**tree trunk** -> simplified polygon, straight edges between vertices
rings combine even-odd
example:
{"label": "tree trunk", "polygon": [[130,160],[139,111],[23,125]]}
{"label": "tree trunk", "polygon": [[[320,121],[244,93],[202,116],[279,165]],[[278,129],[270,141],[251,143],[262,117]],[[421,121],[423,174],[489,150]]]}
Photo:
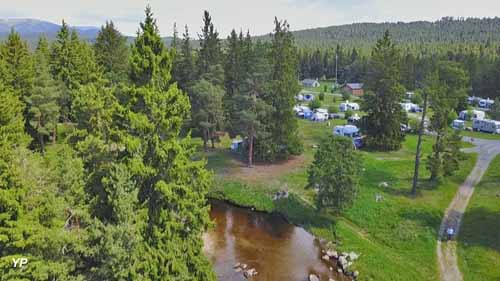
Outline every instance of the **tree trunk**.
{"label": "tree trunk", "polygon": [[54,126],[52,134],[52,144],[56,145],[54,144],[56,144],[57,128],[57,122]]}
{"label": "tree trunk", "polygon": [[203,137],[204,147],[205,152],[209,151],[208,150],[208,133],[207,129],[204,129]]}
{"label": "tree trunk", "polygon": [[215,143],[214,145],[215,139],[214,141],[215,137],[215,132],[211,132],[210,135],[210,137],[212,149],[215,149]]}
{"label": "tree trunk", "polygon": [[253,146],[254,138],[252,133],[249,137],[249,141],[248,158],[248,167],[252,167],[253,165]]}
{"label": "tree trunk", "polygon": [[39,140],[40,144],[41,154],[44,155],[44,139],[42,134],[38,133]]}
{"label": "tree trunk", "polygon": [[421,153],[422,136],[424,131],[426,111],[427,111],[427,105],[428,95],[424,93],[424,106],[422,116],[418,133],[418,138],[416,155],[415,160],[415,165],[413,181],[412,190],[412,195],[415,196],[417,192],[417,188],[418,182],[419,172]]}
{"label": "tree trunk", "polygon": [[[441,159],[440,157],[441,145],[441,135],[439,132],[436,137],[436,141],[435,148],[434,156],[435,158],[438,162],[439,163]],[[433,167],[433,170],[432,168],[431,173],[430,180],[433,181],[437,180],[441,164],[439,164],[439,167]]]}

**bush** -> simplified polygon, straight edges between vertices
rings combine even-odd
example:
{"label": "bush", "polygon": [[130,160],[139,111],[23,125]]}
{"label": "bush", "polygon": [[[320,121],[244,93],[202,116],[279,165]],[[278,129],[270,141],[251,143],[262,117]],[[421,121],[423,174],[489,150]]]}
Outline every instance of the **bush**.
{"label": "bush", "polygon": [[353,111],[349,109],[349,110],[346,111],[344,117],[345,115],[345,119],[347,119],[351,117],[352,115],[353,117]]}
{"label": "bush", "polygon": [[339,108],[335,106],[331,106],[328,108],[328,112],[331,113],[337,113],[339,112]]}
{"label": "bush", "polygon": [[342,91],[342,96],[344,101],[349,100],[351,98],[351,94],[350,93],[346,91]]}
{"label": "bush", "polygon": [[323,92],[319,94],[319,100],[322,101],[324,100],[325,96],[325,95]]}
{"label": "bush", "polygon": [[326,85],[324,85],[323,90],[324,88],[324,92],[328,92],[328,86]]}
{"label": "bush", "polygon": [[312,111],[313,110],[317,109],[321,107],[321,101],[319,99],[315,99],[313,100],[309,103],[309,107]]}

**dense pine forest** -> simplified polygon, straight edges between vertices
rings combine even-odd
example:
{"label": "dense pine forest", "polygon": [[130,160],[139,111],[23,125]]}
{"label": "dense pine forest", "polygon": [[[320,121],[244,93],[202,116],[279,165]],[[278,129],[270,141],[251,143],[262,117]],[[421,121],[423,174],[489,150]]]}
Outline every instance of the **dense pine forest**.
{"label": "dense pine forest", "polygon": [[[297,77],[334,79],[337,65],[339,82],[364,81],[373,92],[389,89],[391,100],[383,100],[399,111],[399,99],[405,90],[416,90],[434,74],[445,88],[453,78],[460,82],[458,101],[464,101],[466,94],[500,97],[500,50],[493,44],[500,39],[500,19],[472,20],[429,23],[375,25],[373,29],[363,24],[344,27],[332,33],[321,29],[307,36],[291,32],[288,22],[275,19],[269,41],[233,30],[227,39],[221,37],[210,14],[204,11],[202,30],[175,29],[171,44],[164,43],[152,12],[149,6],[132,44],[109,22],[104,24],[93,44],[84,40],[64,22],[53,42],[41,36],[34,51],[14,29],[0,47],[0,280],[215,280],[215,275],[202,250],[202,235],[211,224],[208,214],[207,192],[213,183],[213,175],[206,168],[191,137],[201,139],[204,151],[212,148],[221,132],[242,136],[247,142],[245,159],[250,167],[256,161],[274,162],[301,154],[303,149],[293,108],[296,94],[301,90]],[[399,118],[383,124],[390,138],[380,137],[374,133],[370,144],[383,150],[397,150],[402,140]],[[380,40],[370,54],[349,37],[365,37],[364,45]],[[26,271],[12,267],[12,259],[28,257],[30,265]],[[380,108],[369,113],[368,121],[380,123],[378,118],[387,113]],[[449,113],[462,105],[457,103],[446,106],[445,127]],[[298,48],[307,40],[318,43],[318,48]],[[422,36],[416,40],[406,29],[421,30]],[[436,162],[443,163],[443,155],[438,154]],[[487,35],[478,32],[488,25]],[[417,49],[412,43],[426,45]],[[446,44],[423,44],[428,41]]]}

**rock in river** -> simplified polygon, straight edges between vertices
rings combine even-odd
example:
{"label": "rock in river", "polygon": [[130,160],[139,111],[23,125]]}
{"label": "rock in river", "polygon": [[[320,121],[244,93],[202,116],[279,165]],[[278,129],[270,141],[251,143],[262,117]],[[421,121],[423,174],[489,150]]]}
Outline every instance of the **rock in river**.
{"label": "rock in river", "polygon": [[314,274],[310,274],[309,277],[309,281],[320,281],[319,277]]}

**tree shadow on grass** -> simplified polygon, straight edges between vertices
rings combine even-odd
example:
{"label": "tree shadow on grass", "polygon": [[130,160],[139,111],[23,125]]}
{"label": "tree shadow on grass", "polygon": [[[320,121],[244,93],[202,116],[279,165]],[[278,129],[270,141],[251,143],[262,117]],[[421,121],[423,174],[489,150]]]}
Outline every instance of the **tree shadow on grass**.
{"label": "tree shadow on grass", "polygon": [[280,213],[291,223],[298,225],[304,226],[321,227],[325,227],[330,226],[335,223],[333,216],[323,212],[318,212],[318,210],[294,194],[290,194],[287,198],[280,199],[275,201],[275,210]]}
{"label": "tree shadow on grass", "polygon": [[418,223],[419,225],[433,229],[437,234],[440,226],[441,218],[437,213],[433,213],[428,211],[424,209],[405,209],[400,212],[399,216],[404,219],[414,221]]}
{"label": "tree shadow on grass", "polygon": [[500,212],[489,210],[483,207],[477,207],[468,210],[465,214],[462,226],[459,234],[458,241],[467,246],[477,246],[491,249],[500,253]]}

